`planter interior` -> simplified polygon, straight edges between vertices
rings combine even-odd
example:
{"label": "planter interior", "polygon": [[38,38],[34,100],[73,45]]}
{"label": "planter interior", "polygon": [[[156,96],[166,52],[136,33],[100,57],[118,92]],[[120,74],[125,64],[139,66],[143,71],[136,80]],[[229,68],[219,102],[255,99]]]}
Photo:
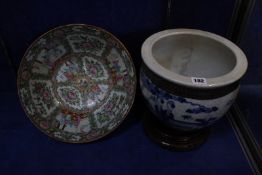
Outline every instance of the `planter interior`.
{"label": "planter interior", "polygon": [[172,72],[179,74],[183,76],[212,78],[217,77],[224,75],[228,73],[235,67],[236,63],[236,57],[234,53],[226,46],[222,43],[204,36],[202,36],[191,34],[181,34],[179,35],[174,35],[166,36],[160,39],[153,44],[152,51],[152,55],[155,60],[162,66]]}

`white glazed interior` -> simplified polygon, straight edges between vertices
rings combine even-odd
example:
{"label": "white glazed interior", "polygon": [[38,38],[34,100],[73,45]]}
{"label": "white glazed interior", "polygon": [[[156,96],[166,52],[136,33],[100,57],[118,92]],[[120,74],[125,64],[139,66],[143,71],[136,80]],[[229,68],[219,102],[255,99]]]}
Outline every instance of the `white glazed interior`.
{"label": "white glazed interior", "polygon": [[[149,69],[163,78],[176,83],[188,86],[201,87],[199,88],[224,86],[234,82],[241,78],[247,69],[247,61],[245,56],[241,49],[227,39],[211,33],[203,31],[190,29],[173,29],[167,30],[155,34],[149,37],[144,43],[142,47],[142,54],[143,60]],[[207,84],[197,85],[193,83],[191,77],[206,78]]]}
{"label": "white glazed interior", "polygon": [[233,52],[229,48],[225,46],[221,43],[216,41],[209,38],[203,37],[197,35],[185,34],[180,35],[173,35],[164,37],[154,43],[152,50],[152,54],[156,61],[164,67],[169,70],[184,76],[202,77],[209,78],[220,76],[225,74],[231,71],[234,67],[236,63],[236,58]]}

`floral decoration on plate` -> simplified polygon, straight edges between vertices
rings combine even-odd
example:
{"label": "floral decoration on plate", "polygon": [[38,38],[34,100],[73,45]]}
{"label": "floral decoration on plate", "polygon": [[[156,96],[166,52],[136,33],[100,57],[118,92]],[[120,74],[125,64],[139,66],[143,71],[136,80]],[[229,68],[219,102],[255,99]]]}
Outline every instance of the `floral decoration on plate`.
{"label": "floral decoration on plate", "polygon": [[108,32],[98,27],[80,24],[73,24],[71,25],[61,26],[49,31],[41,36],[29,47],[24,56],[19,67],[17,83],[18,87],[18,92],[21,103],[27,115],[30,119],[38,128],[49,136],[60,141],[75,143],[82,143],[96,140],[106,135],[112,131],[122,122],[132,106],[134,100],[136,85],[136,78],[134,66],[128,51],[118,39]]}

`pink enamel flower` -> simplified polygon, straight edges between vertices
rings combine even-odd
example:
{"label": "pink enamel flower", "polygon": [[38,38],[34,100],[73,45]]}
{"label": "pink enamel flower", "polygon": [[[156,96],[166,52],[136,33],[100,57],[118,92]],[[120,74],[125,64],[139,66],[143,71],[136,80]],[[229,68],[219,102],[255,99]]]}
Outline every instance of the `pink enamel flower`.
{"label": "pink enamel flower", "polygon": [[40,127],[43,129],[48,129],[49,127],[48,122],[46,121],[41,121],[40,123]]}
{"label": "pink enamel flower", "polygon": [[76,93],[71,91],[69,92],[68,93],[68,99],[71,99],[69,100],[74,99],[76,98]]}

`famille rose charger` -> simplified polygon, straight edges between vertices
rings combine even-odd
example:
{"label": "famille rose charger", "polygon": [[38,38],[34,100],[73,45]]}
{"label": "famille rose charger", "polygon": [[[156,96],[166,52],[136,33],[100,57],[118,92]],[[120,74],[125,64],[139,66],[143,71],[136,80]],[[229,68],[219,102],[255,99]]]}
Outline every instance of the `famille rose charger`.
{"label": "famille rose charger", "polygon": [[128,113],[134,101],[136,86],[136,78],[134,65],[127,50],[118,39],[108,32],[98,27],[81,24],[73,24],[71,25],[61,26],[51,30],[36,39],[27,50],[20,64],[17,81],[18,93],[22,106],[25,112],[34,125],[46,134],[56,140],[73,143],[82,143],[96,140],[108,134],[118,127]]}

